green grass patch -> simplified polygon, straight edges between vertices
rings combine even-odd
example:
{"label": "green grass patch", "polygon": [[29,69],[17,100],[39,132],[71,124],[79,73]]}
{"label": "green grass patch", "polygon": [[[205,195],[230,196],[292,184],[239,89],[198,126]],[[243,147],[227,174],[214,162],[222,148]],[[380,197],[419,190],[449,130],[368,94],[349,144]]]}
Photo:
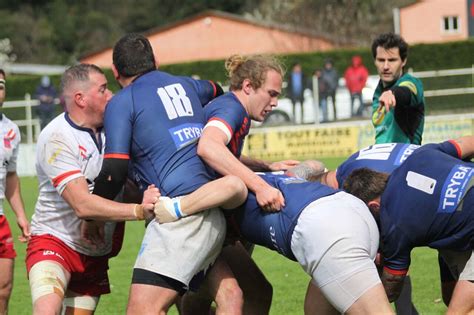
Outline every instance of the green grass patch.
{"label": "green grass patch", "polygon": [[[307,285],[310,278],[306,275],[298,264],[289,260],[270,250],[257,246],[253,256],[255,260],[274,287],[274,297],[271,311],[271,315],[303,314],[303,302]],[[127,302],[132,270],[144,231],[143,222],[128,222],[123,248],[119,256],[110,261],[110,278],[112,289],[112,294],[103,296],[99,304],[96,314],[124,314]],[[413,252],[411,274],[413,285],[413,294],[414,302],[420,314],[443,314],[446,309],[441,299],[437,261],[435,251],[427,248],[419,248]],[[26,270],[24,261],[26,245],[15,241],[18,256],[15,263],[14,287],[10,303],[10,314],[32,314],[30,291],[26,275]],[[23,197],[28,214],[32,216],[37,195],[37,182],[35,177],[21,177]],[[19,230],[16,226],[12,211],[6,206],[5,211],[16,240]],[[343,159],[329,159],[324,161],[328,168],[335,168]],[[177,310],[173,308],[169,314],[177,314]]]}

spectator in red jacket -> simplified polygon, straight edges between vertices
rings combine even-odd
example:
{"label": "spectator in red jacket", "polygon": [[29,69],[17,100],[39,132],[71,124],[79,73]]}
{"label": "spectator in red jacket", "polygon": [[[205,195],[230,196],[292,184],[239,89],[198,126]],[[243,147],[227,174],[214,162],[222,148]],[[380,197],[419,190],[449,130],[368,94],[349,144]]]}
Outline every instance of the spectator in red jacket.
{"label": "spectator in red jacket", "polygon": [[[361,56],[356,55],[352,57],[352,65],[347,68],[344,75],[347,87],[350,93],[351,97],[351,116],[361,116],[363,111],[364,105],[363,107],[362,91],[365,86],[368,76],[368,72],[367,68],[363,65]],[[354,102],[356,98],[359,100],[359,106],[356,113],[354,107]]]}

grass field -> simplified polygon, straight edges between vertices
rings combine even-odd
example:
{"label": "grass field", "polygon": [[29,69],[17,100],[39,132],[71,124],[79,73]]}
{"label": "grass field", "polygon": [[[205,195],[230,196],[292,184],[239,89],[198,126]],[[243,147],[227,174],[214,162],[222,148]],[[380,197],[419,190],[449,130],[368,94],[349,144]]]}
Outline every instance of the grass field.
{"label": "grass field", "polygon": [[[303,314],[303,301],[306,288],[309,278],[301,269],[297,263],[290,261],[274,252],[257,246],[253,256],[255,260],[274,287],[274,297],[271,311],[272,315],[282,314],[289,315]],[[112,293],[103,297],[100,302],[96,314],[124,314],[127,301],[130,282],[131,272],[144,230],[143,223],[137,222],[127,222],[125,241],[122,250],[119,256],[110,261],[110,277],[112,288]],[[413,300],[420,314],[443,314],[446,309],[441,299],[436,253],[432,250],[425,248],[421,248],[414,251],[412,255],[412,262],[411,273],[413,284]],[[10,302],[9,314],[31,314],[31,301],[24,260],[26,245],[16,242],[16,248],[18,255],[15,264],[14,288]],[[29,216],[33,213],[37,192],[37,185],[36,178],[30,177],[21,178],[23,196]],[[11,210],[7,206],[5,211],[16,240],[18,233],[18,229],[15,225]],[[330,159],[325,161],[328,168],[333,168],[342,160],[338,159]],[[176,310],[172,309],[169,314],[177,314]]]}

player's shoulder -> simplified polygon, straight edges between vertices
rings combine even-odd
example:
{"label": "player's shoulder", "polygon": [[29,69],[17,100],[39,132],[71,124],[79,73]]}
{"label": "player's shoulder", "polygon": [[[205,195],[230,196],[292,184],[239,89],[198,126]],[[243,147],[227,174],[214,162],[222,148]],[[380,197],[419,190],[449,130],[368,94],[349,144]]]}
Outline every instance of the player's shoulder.
{"label": "player's shoulder", "polygon": [[55,118],[41,131],[37,141],[38,145],[54,141],[64,142],[66,144],[72,141],[76,138],[74,134],[74,130],[81,131],[79,127],[73,128],[74,123],[71,120],[66,113],[62,113]]}
{"label": "player's shoulder", "polygon": [[231,92],[228,92],[214,99],[207,105],[206,105],[205,109],[210,110],[223,110],[235,112],[245,112],[245,110],[243,106],[235,95]]}
{"label": "player's shoulder", "polygon": [[412,75],[408,73],[406,73],[401,76],[397,82],[397,86],[410,88],[409,89],[415,94],[422,93],[422,84],[420,80]]}

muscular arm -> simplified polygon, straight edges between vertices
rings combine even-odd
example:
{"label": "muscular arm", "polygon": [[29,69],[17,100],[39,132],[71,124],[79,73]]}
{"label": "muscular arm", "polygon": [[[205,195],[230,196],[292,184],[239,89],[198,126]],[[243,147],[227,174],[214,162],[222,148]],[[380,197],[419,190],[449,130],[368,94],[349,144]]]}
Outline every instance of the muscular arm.
{"label": "muscular arm", "polygon": [[240,161],[249,168],[254,171],[266,172],[271,171],[281,171],[286,170],[300,163],[296,160],[287,160],[275,162],[269,162],[261,160],[255,159],[242,155],[241,154]]}
{"label": "muscular arm", "polygon": [[22,232],[22,236],[20,237],[20,241],[24,242],[28,240],[30,236],[30,226],[24,210],[24,204],[21,196],[20,181],[18,176],[16,172],[8,172],[7,174],[6,181],[5,196],[17,218],[17,223]]}
{"label": "muscular arm", "polygon": [[396,275],[392,274],[388,272],[384,269],[382,273],[381,280],[389,300],[391,302],[395,301],[398,298],[403,287],[403,283],[406,276],[406,274]]}
{"label": "muscular arm", "polygon": [[[73,208],[77,216],[82,219],[105,220],[118,221],[144,219],[140,212],[141,210],[136,208],[136,204],[128,204],[120,203],[100,197],[89,192],[88,185],[84,177],[78,177],[67,183],[65,188],[61,195],[66,202]],[[141,205],[145,213],[152,213],[155,205],[148,200],[145,200]]]}
{"label": "muscular arm", "polygon": [[198,144],[198,155],[205,160],[206,163],[219,173],[223,175],[235,175],[241,178],[249,189],[257,194],[257,201],[262,208],[270,210],[280,210],[284,203],[284,198],[280,191],[272,187],[242,163],[230,152],[226,146],[227,136],[218,128],[211,126],[205,128]]}
{"label": "muscular arm", "polygon": [[241,154],[240,161],[242,163],[253,171],[260,171],[262,172],[271,171],[270,167],[270,163],[262,160],[255,159],[242,155]]}

